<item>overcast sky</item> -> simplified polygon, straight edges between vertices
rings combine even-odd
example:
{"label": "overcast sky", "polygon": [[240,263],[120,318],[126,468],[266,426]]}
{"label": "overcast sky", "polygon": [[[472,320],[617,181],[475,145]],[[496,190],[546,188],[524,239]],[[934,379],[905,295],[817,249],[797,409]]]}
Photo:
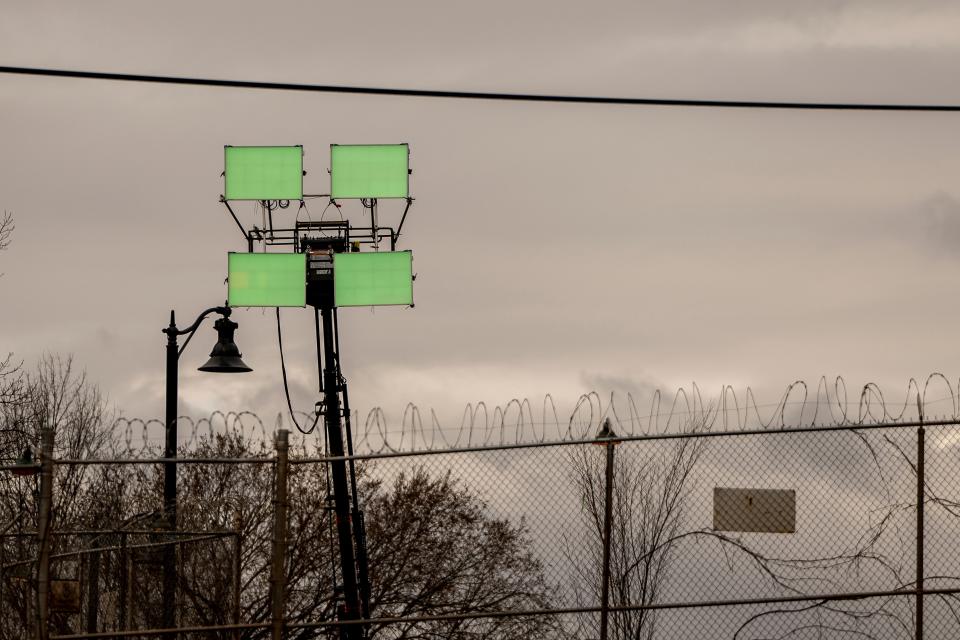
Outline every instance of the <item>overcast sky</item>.
{"label": "overcast sky", "polygon": [[[0,75],[0,206],[17,217],[13,244],[0,257],[0,347],[32,363],[42,352],[72,353],[125,416],[162,416],[164,337],[160,332],[172,307],[183,325],[225,298],[226,254],[246,247],[219,200],[224,145],[303,144],[307,192],[326,192],[329,144],[409,142],[415,200],[400,247],[414,251],[416,307],[341,310],[343,367],[360,414],[377,405],[398,422],[406,402],[437,408],[441,420],[458,424],[463,404],[480,400],[495,404],[551,392],[567,410],[583,391],[670,389],[696,381],[709,397],[725,384],[756,389],[761,402],[775,402],[790,381],[843,374],[854,388],[873,379],[896,395],[911,377],[957,373],[960,254],[960,115],[763,111],[512,103],[292,93],[132,84]],[[325,3],[309,2],[47,2],[7,0],[0,11],[0,64],[256,80],[437,89],[712,99],[960,103],[960,5],[949,2],[482,2]],[[181,411],[199,416],[218,408],[274,415],[283,407],[273,312],[237,310],[238,342],[254,374],[224,377],[197,373],[216,337],[207,324],[181,359]],[[297,407],[312,407],[316,378],[311,310],[286,310],[283,339]],[[383,221],[396,224],[402,208],[391,202],[380,208]],[[247,226],[257,222],[251,203],[238,209]],[[362,209],[351,201],[343,213],[359,224]],[[324,202],[311,201],[309,214],[319,218]],[[293,206],[277,222],[292,222]]]}

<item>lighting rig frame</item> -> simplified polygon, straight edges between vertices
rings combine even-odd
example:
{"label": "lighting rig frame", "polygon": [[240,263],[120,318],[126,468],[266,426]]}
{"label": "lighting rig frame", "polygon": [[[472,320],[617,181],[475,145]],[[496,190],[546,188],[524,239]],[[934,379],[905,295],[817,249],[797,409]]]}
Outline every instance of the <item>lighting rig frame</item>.
{"label": "lighting rig frame", "polygon": [[[339,234],[352,248],[353,242],[379,249],[381,241],[389,241],[391,252],[396,249],[406,218],[415,200],[412,196],[404,199],[406,203],[399,223],[395,229],[391,226],[377,224],[378,202],[376,198],[360,200],[364,208],[370,211],[371,222],[369,226],[352,226],[349,220],[322,221],[295,221],[294,227],[278,227],[274,225],[273,215],[275,211],[288,209],[293,201],[285,200],[265,200],[257,201],[266,214],[267,223],[264,229],[253,224],[249,229],[244,227],[229,201],[221,194],[220,200],[238,227],[247,245],[248,252],[253,253],[256,241],[268,246],[291,247],[299,247],[305,237],[321,239],[332,233]],[[331,205],[339,209],[343,206],[327,194],[305,194],[299,208],[305,208],[307,200],[313,199],[328,198]]]}
{"label": "lighting rig frame", "polygon": [[[366,245],[379,252],[382,243],[389,243],[390,251],[395,251],[406,219],[415,199],[407,193],[402,215],[396,228],[378,223],[377,198],[355,198],[369,214],[369,226],[355,226],[341,214],[339,220],[295,221],[292,227],[277,226],[274,220],[274,212],[289,209],[295,200],[257,200],[263,212],[264,228],[255,226],[245,228],[225,195],[219,199],[240,230],[249,253],[253,253],[257,243],[264,247],[286,247],[297,253],[307,253],[306,304],[314,307],[316,326],[320,400],[317,404],[317,420],[322,414],[330,454],[333,495],[327,497],[332,506],[340,552],[342,604],[338,605],[338,618],[345,620],[369,619],[371,590],[363,512],[359,506],[349,399],[346,379],[342,375],[337,312],[334,297],[333,254],[359,251]],[[360,640],[367,635],[366,625],[347,625],[341,629],[348,640]],[[303,194],[297,213],[306,207],[306,200],[326,198],[340,213],[342,205],[328,194]]]}

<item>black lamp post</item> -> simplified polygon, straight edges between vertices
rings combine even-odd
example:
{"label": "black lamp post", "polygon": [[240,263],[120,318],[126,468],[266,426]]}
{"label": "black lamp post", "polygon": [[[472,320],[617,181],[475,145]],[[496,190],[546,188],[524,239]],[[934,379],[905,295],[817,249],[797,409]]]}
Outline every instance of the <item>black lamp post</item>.
{"label": "black lamp post", "polygon": [[[10,471],[15,475],[25,477],[40,475],[40,500],[37,527],[37,538],[39,550],[36,579],[36,616],[34,620],[34,637],[38,640],[47,640],[49,636],[48,620],[49,608],[49,563],[50,555],[49,530],[51,523],[54,434],[53,428],[46,426],[41,429],[41,462],[36,462],[31,448],[27,446],[13,465],[1,468]],[[25,509],[22,504],[16,518],[2,528],[1,533],[5,533],[15,525],[21,524]],[[0,566],[0,591],[3,583],[2,566]]]}
{"label": "black lamp post", "polygon": [[[229,319],[231,309],[225,306],[210,308],[201,313],[190,327],[181,330],[176,326],[174,313],[171,309],[169,326],[161,330],[167,335],[166,356],[166,385],[165,430],[164,471],[163,508],[166,526],[173,532],[177,526],[177,490],[176,475],[178,392],[178,365],[179,357],[205,318],[213,312],[221,315],[214,325],[219,338],[211,353],[210,359],[198,370],[219,373],[243,373],[253,371],[241,360],[241,354],[234,340],[234,333],[238,325]],[[176,549],[173,544],[164,545],[163,571],[163,627],[172,629],[176,624],[176,586],[177,582]],[[183,345],[179,347],[177,338],[182,335],[188,335]]]}

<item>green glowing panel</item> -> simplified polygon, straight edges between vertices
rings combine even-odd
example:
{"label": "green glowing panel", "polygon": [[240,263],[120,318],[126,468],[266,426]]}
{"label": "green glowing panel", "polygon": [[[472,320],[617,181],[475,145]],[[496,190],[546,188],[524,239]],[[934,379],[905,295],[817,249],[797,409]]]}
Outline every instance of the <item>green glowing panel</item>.
{"label": "green glowing panel", "polygon": [[336,307],[388,305],[413,305],[412,282],[412,253],[408,251],[394,252],[346,253],[334,254],[334,297]]}
{"label": "green glowing panel", "polygon": [[234,146],[225,146],[225,199],[230,200],[301,200],[303,195],[303,146],[274,147]]}
{"label": "green glowing panel", "polygon": [[407,144],[393,145],[331,145],[331,197],[335,199],[366,198],[407,198],[409,190],[409,148]]}
{"label": "green glowing panel", "polygon": [[306,255],[301,253],[231,253],[228,257],[228,305],[238,307],[304,307],[306,303]]}

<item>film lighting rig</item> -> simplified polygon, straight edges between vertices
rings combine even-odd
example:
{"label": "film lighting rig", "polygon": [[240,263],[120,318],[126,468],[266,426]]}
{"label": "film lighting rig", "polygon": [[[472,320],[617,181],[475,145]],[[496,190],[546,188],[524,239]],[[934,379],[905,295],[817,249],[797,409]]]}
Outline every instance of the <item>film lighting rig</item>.
{"label": "film lighting rig", "polygon": [[[341,370],[337,311],[339,307],[396,305],[413,306],[412,252],[396,250],[401,231],[414,200],[409,193],[409,148],[407,144],[369,145],[332,145],[330,149],[330,193],[312,196],[303,192],[303,146],[225,146],[224,193],[220,199],[243,235],[248,251],[228,254],[228,307],[313,307],[317,328],[317,355],[321,370],[317,419],[322,415],[330,455],[335,458],[354,455],[347,385]],[[354,460],[332,460],[333,506],[339,550],[343,601],[337,613],[342,621],[370,618],[370,586],[363,515],[358,498]],[[305,209],[307,199],[328,198],[327,209],[335,206],[339,220],[301,220],[300,212]],[[379,223],[379,200],[401,200],[404,204],[397,228]],[[257,202],[262,224],[245,228],[232,205],[239,200]],[[340,213],[345,200],[359,200],[370,222],[356,227]],[[275,214],[294,205],[298,205],[293,227],[276,225]],[[357,640],[366,636],[363,624],[342,626],[344,638]]]}

